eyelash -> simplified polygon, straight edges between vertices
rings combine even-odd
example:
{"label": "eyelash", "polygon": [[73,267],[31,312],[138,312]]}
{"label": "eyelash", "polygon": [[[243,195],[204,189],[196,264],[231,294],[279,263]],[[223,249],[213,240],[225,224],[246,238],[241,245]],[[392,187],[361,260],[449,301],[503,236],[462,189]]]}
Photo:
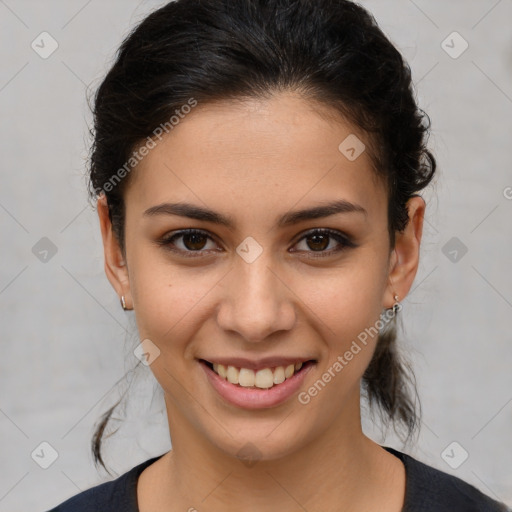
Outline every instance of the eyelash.
{"label": "eyelash", "polygon": [[[295,252],[301,252],[312,253],[311,258],[321,258],[331,256],[348,248],[356,247],[356,245],[344,235],[337,231],[325,228],[317,228],[307,232],[297,241],[295,245],[306,238],[316,235],[328,236],[332,238],[342,246],[328,251],[292,251]],[[196,234],[205,236],[211,240],[214,240],[206,231],[195,229],[186,229],[164,237],[156,242],[172,252],[178,253],[185,257],[202,257],[205,250],[196,250],[198,251],[177,249],[172,247],[176,239],[181,238],[187,235],[191,235]]]}

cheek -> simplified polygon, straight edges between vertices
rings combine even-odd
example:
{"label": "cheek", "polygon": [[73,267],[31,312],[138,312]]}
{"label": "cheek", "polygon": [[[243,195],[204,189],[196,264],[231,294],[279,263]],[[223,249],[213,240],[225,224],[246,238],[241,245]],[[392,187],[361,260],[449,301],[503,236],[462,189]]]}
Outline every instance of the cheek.
{"label": "cheek", "polygon": [[197,268],[180,268],[165,261],[165,257],[142,252],[140,254],[134,253],[132,263],[134,271],[130,273],[130,287],[133,299],[137,325],[141,339],[150,338],[167,349],[178,348],[181,340],[192,339],[194,329],[198,327],[206,314],[205,307],[208,301],[208,295],[214,288],[222,275],[219,271],[214,272]]}
{"label": "cheek", "polygon": [[[359,252],[358,257],[350,260],[350,263],[313,280],[304,278],[297,282],[297,294],[301,297],[307,297],[305,311],[310,311],[309,316],[315,323],[314,327],[323,339],[325,358],[321,369],[322,375],[328,383],[326,395],[337,403],[342,404],[341,396],[356,385],[370,363],[378,339],[379,329],[382,325],[381,319],[383,294],[386,288],[387,280],[385,253],[377,255],[377,250],[366,249]],[[311,291],[311,282],[316,284]],[[323,389],[321,382],[318,387]]]}
{"label": "cheek", "polygon": [[[367,327],[375,323],[382,311],[382,300],[386,285],[386,274],[383,265],[373,265],[363,258],[358,262],[323,274],[317,274],[315,278],[298,278],[295,290],[310,311],[314,312],[319,324],[323,326],[323,330],[328,333],[328,339],[337,340],[335,343],[341,346],[346,343],[348,337],[356,336]],[[314,281],[314,288],[310,285]]]}
{"label": "cheek", "polygon": [[323,339],[324,347],[324,358],[315,381],[298,396],[298,401],[312,417],[322,418],[321,424],[330,424],[342,415],[342,410],[349,406],[353,398],[358,403],[360,381],[371,360],[378,338],[381,314],[382,293],[387,279],[382,277],[381,269],[377,266],[362,265],[361,269],[353,267],[349,272],[341,270],[327,279],[318,281],[313,294],[309,293],[309,300],[305,303],[316,315],[308,315],[316,318],[314,327]]}

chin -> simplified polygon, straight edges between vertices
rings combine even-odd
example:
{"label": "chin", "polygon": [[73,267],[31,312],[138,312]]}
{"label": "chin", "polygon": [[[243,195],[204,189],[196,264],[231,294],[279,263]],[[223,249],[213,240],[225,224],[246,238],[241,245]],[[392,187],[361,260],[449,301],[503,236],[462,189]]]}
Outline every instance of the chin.
{"label": "chin", "polygon": [[282,419],[278,420],[270,420],[263,422],[254,422],[249,426],[238,426],[230,431],[232,437],[224,430],[217,431],[222,437],[210,438],[210,442],[218,449],[228,456],[238,459],[247,467],[251,467],[258,462],[279,460],[301,450],[307,443],[306,434],[297,428],[298,424],[304,426],[304,422],[296,419],[287,425],[287,421]]}

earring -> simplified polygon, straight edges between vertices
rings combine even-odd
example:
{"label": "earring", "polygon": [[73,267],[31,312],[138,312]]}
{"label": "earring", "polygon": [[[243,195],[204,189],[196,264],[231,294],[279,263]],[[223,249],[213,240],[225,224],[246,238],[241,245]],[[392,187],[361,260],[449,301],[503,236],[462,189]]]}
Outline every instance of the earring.
{"label": "earring", "polygon": [[125,300],[124,295],[122,295],[120,300],[122,308],[126,311],[127,309]]}
{"label": "earring", "polygon": [[399,298],[397,294],[395,292],[393,299],[394,297],[395,302],[392,307],[393,308],[389,308],[393,311],[393,314],[395,314],[399,311],[401,310],[402,306],[400,302],[399,303]]}

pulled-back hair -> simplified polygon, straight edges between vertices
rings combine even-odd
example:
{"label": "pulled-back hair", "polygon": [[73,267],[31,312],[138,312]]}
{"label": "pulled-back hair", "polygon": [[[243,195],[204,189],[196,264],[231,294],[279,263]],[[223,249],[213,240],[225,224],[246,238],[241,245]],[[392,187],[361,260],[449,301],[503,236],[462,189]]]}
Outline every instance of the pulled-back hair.
{"label": "pulled-back hair", "polygon": [[[157,127],[169,125],[169,118],[180,113],[184,105],[248,98],[265,98],[282,91],[297,91],[305,100],[317,102],[340,114],[366,134],[375,174],[385,183],[388,199],[388,226],[391,249],[395,243],[395,233],[405,230],[408,220],[407,201],[430,183],[436,170],[436,161],[426,146],[430,125],[429,117],[416,104],[410,69],[400,53],[379,28],[373,16],[358,4],[347,0],[176,0],[149,14],[126,38],[119,48],[115,62],[99,87],[94,98],[94,138],[90,155],[89,193],[92,200],[102,192],[106,195],[113,230],[123,252],[125,211],[123,193],[132,176],[126,162],[132,163],[134,152],[145,141],[154,140]],[[380,334],[374,355],[362,379],[369,403],[378,405],[380,413],[394,424],[405,427],[409,439],[419,424],[414,376],[396,349],[396,326],[392,324]],[[102,417],[93,436],[92,447],[95,462],[104,465],[101,455],[102,436],[113,411],[114,405]]]}

